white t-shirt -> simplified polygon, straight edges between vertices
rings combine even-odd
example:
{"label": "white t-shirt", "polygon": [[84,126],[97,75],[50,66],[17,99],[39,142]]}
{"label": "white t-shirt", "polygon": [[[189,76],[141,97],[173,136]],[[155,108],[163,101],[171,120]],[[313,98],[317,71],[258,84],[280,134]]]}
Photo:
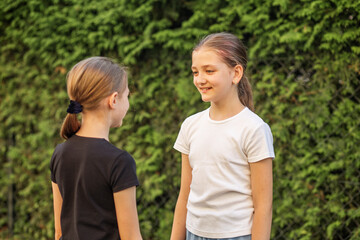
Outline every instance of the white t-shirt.
{"label": "white t-shirt", "polygon": [[274,158],[273,139],[270,128],[263,120],[250,110],[246,108],[233,117],[220,121],[209,119],[209,108],[189,117],[184,121],[174,146],[176,150],[188,155],[192,171],[192,179],[187,206],[186,228],[192,233],[202,237],[213,238],[231,238],[251,234],[253,210],[252,192],[250,186],[250,173],[249,162],[256,162],[268,158]]}

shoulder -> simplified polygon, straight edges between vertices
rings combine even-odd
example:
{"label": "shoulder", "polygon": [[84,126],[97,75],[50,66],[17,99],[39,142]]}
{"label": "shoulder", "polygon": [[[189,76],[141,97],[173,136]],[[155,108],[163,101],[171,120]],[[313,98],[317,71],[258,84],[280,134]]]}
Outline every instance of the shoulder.
{"label": "shoulder", "polygon": [[241,120],[245,128],[251,131],[254,131],[260,128],[268,127],[268,124],[259,116],[255,113],[250,110],[251,109],[246,108],[243,110],[243,114],[241,116]]}
{"label": "shoulder", "polygon": [[106,142],[104,145],[104,150],[107,151],[103,154],[107,155],[106,157],[111,159],[114,161],[113,164],[118,164],[122,165],[122,164],[126,165],[131,164],[129,165],[135,164],[135,161],[131,154],[126,151],[115,146],[109,142]]}
{"label": "shoulder", "polygon": [[118,160],[125,161],[129,163],[135,163],[135,161],[131,154],[124,150],[118,149],[117,161]]}
{"label": "shoulder", "polygon": [[112,164],[113,165],[119,165],[117,164],[124,165],[129,165],[135,164],[135,160],[133,158],[130,153],[129,153],[125,150],[121,149],[106,141],[107,142],[103,142],[102,150],[104,155],[104,158],[106,158],[113,161]]}
{"label": "shoulder", "polygon": [[245,108],[244,111],[244,118],[245,116],[248,120],[247,123],[250,124],[254,125],[255,126],[261,125],[265,123],[263,119],[255,113],[249,109],[247,108]]}
{"label": "shoulder", "polygon": [[114,192],[115,192],[130,186],[135,186],[139,185],[139,184],[136,173],[136,164],[134,159],[128,152],[124,150],[118,149],[117,153],[119,154],[114,158],[111,166],[110,181],[110,182],[113,187]]}
{"label": "shoulder", "polygon": [[[66,150],[64,150],[65,144],[67,142],[63,142],[63,143],[58,144],[55,148],[52,155],[50,162],[50,169],[52,173],[53,175],[53,173],[61,163],[61,160],[66,152]],[[52,181],[55,182],[56,182],[55,178],[52,174]]]}
{"label": "shoulder", "polygon": [[246,108],[246,110],[244,113],[243,117],[243,121],[241,121],[245,124],[242,126],[244,130],[244,137],[248,138],[247,139],[247,140],[252,139],[263,138],[263,137],[272,139],[272,135],[271,130],[268,124],[260,117],[249,109]]}
{"label": "shoulder", "polygon": [[206,109],[200,112],[194,114],[186,118],[182,124],[182,127],[184,127],[192,125],[205,117],[206,117],[209,112],[209,109],[210,108]]}
{"label": "shoulder", "polygon": [[52,156],[52,160],[56,158],[56,157],[60,155],[64,152],[65,144],[67,142],[65,142],[58,144],[55,148]]}
{"label": "shoulder", "polygon": [[243,137],[244,137],[246,141],[256,138],[256,136],[261,137],[265,137],[266,135],[266,138],[271,137],[272,139],[272,135],[271,130],[268,124],[259,116],[258,115],[247,108],[245,108],[240,116],[239,122],[241,122],[241,125],[238,124],[238,128],[243,132]]}
{"label": "shoulder", "polygon": [[108,162],[112,160],[120,158],[127,159],[131,158],[130,154],[124,150],[120,149],[105,139],[100,138],[96,138],[84,137],[74,136],[69,139],[58,147],[60,151],[67,152],[73,152],[73,155],[76,155],[82,152],[87,152],[89,157],[92,159],[98,159],[100,158]]}

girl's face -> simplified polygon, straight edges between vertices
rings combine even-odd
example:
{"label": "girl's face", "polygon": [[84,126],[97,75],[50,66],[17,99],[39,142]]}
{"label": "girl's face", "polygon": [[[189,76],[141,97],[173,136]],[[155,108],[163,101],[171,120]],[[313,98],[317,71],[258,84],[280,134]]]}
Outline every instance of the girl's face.
{"label": "girl's face", "polygon": [[235,71],[226,65],[214,50],[205,47],[195,51],[192,54],[192,64],[193,80],[194,84],[197,88],[201,95],[203,101],[208,102],[217,103],[225,101],[234,95],[234,93],[237,94],[235,76]]}
{"label": "girl's face", "polygon": [[122,125],[122,121],[126,114],[129,108],[129,102],[128,98],[129,94],[129,90],[127,86],[125,90],[120,96],[120,94],[115,97],[117,98],[116,100],[117,102],[115,111],[116,111],[115,115],[115,119],[113,121],[113,126],[111,127],[119,127]]}

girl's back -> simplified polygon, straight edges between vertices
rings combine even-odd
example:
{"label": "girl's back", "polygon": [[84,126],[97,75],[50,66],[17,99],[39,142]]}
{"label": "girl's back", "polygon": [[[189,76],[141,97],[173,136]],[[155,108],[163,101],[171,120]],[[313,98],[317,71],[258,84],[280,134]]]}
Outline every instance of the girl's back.
{"label": "girl's back", "polygon": [[120,239],[117,224],[113,193],[124,189],[130,186],[138,185],[138,181],[136,176],[135,161],[127,152],[117,148],[104,139],[98,138],[91,138],[74,135],[64,143],[57,145],[51,161],[51,180],[58,184],[63,200],[61,219],[61,224],[63,232],[63,239]]}
{"label": "girl's back", "polygon": [[[60,134],[66,141],[56,147],[50,165],[54,204],[55,226],[55,239],[69,240],[86,239],[108,239],[137,240],[141,239],[136,204],[136,188],[139,184],[136,174],[135,160],[125,151],[117,148],[109,142],[109,129],[115,127],[120,127],[129,107],[127,75],[125,69],[106,57],[91,57],[80,62],[73,67],[67,75],[67,87],[70,103]],[[81,123],[77,118],[81,114]]]}

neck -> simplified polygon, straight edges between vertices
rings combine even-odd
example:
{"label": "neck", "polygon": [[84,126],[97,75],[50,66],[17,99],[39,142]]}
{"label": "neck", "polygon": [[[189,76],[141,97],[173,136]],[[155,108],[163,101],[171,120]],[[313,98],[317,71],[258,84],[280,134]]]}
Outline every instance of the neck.
{"label": "neck", "polygon": [[223,99],[223,101],[215,102],[211,102],[210,114],[210,118],[213,120],[218,121],[224,120],[233,116],[234,116],[243,110],[245,107],[240,101],[236,92],[235,96],[234,94],[229,95],[226,99]]}
{"label": "neck", "polygon": [[81,127],[77,133],[75,134],[77,135],[87,137],[99,138],[103,138],[109,141],[109,136],[110,124],[106,119],[106,113],[102,112],[92,112],[94,111],[86,113],[82,113],[82,120]]}

